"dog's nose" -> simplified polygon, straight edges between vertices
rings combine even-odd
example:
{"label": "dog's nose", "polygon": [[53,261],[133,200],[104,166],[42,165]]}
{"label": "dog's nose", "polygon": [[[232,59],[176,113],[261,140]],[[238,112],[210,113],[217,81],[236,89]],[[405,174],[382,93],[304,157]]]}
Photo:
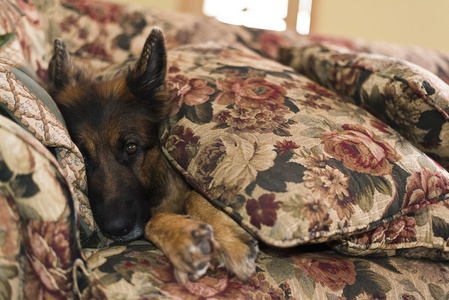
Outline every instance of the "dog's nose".
{"label": "dog's nose", "polygon": [[130,233],[134,225],[134,223],[130,220],[129,220],[122,218],[115,218],[115,219],[108,222],[104,225],[104,229],[103,230],[106,235],[114,239],[115,238],[121,237],[125,236]]}

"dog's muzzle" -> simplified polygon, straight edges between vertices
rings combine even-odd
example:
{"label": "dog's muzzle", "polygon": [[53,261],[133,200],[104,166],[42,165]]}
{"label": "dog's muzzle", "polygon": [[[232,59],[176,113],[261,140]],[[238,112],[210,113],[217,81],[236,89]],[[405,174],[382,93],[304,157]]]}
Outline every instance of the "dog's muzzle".
{"label": "dog's muzzle", "polygon": [[118,218],[100,227],[103,234],[108,238],[118,242],[127,242],[138,239],[143,236],[144,232],[145,224],[141,224],[141,222],[137,222],[133,221],[128,223],[125,222],[119,218]]}

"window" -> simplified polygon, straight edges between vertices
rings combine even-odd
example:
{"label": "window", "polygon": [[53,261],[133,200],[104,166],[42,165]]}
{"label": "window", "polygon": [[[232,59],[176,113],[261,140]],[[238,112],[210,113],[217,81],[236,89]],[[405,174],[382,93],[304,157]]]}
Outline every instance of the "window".
{"label": "window", "polygon": [[301,0],[299,3],[298,13],[297,17],[296,28],[297,32],[301,34],[307,34],[310,32],[311,14],[312,4],[312,0]]}
{"label": "window", "polygon": [[287,28],[295,28],[300,34],[308,34],[310,29],[310,17],[312,5],[312,0],[229,0],[225,1],[221,0],[204,0],[203,11],[206,15],[215,17],[219,21],[232,24],[264,29],[283,31]]}

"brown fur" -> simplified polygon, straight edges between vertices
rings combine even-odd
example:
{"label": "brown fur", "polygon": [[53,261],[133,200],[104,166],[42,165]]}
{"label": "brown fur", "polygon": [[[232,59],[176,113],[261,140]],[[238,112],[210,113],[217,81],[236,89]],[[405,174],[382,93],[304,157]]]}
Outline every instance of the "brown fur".
{"label": "brown fur", "polygon": [[[165,80],[167,64],[163,35],[160,30],[154,29],[149,36],[139,59],[134,66],[112,80],[99,81],[92,75],[74,65],[62,41],[55,40],[55,52],[49,67],[49,81],[48,90],[57,103],[67,123],[71,137],[78,146],[85,159],[90,201],[95,220],[105,235],[118,241],[125,242],[144,236],[161,249],[168,257],[173,265],[176,278],[183,283],[189,280],[196,280],[219,261],[240,278],[245,280],[254,273],[257,244],[240,226],[194,191],[171,166],[160,150],[157,134],[160,122],[167,117],[171,109]],[[194,218],[188,218],[182,214],[187,214]]]}

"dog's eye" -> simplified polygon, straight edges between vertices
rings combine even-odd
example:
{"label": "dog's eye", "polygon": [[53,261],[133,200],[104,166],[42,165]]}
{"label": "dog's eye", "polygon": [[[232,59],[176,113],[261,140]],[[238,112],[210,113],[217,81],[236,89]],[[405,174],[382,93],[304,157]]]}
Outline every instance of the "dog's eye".
{"label": "dog's eye", "polygon": [[127,143],[125,147],[125,151],[129,154],[135,154],[137,152],[138,148],[137,144],[133,143]]}

